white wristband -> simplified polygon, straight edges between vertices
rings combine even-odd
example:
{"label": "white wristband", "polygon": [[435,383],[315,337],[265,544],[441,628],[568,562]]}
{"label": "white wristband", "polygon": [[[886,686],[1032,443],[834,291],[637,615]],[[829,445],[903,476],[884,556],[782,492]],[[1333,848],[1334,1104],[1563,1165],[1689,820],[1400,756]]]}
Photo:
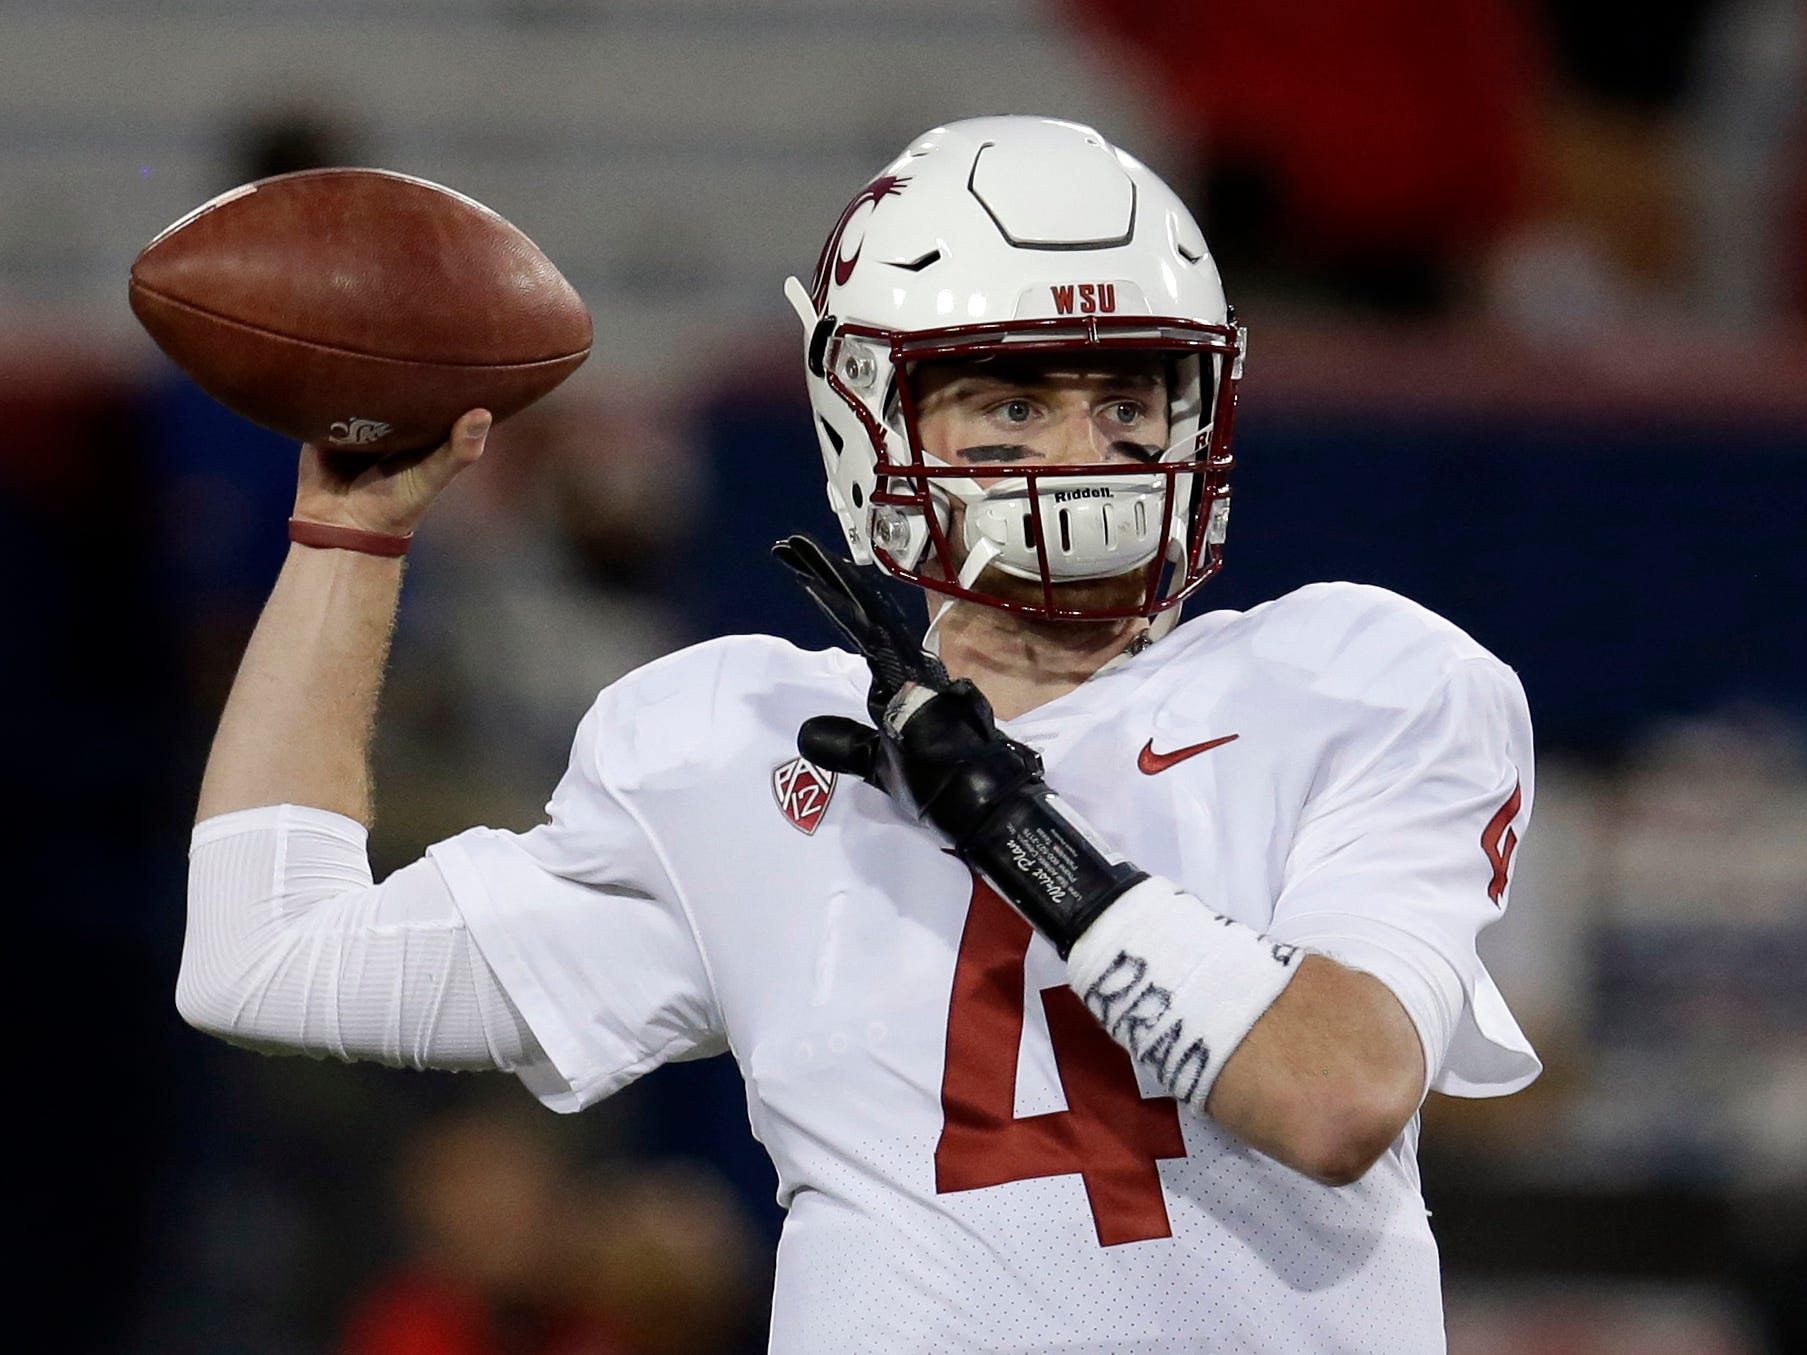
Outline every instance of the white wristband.
{"label": "white wristband", "polygon": [[1068,959],[1068,983],[1112,1039],[1153,1070],[1170,1095],[1202,1112],[1213,1084],[1232,1053],[1296,972],[1300,949],[1274,940],[1215,912],[1162,877],[1152,877],[1131,888],[1099,917],[1074,945]]}

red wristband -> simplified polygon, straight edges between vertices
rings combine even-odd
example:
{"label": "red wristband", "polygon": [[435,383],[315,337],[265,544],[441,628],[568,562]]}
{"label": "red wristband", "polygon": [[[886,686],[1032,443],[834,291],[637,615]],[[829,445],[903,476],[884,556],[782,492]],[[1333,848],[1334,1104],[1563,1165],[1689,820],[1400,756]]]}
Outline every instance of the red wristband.
{"label": "red wristband", "polygon": [[289,538],[291,542],[315,548],[342,549],[390,558],[404,556],[411,542],[411,535],[397,535],[321,523],[291,517],[289,521]]}

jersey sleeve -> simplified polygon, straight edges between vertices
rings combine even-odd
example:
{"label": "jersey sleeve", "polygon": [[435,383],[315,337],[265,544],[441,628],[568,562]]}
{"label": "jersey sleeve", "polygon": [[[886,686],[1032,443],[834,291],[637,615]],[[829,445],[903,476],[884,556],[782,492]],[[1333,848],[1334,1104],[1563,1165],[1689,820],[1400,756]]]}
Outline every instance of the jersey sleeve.
{"label": "jersey sleeve", "polygon": [[1351,741],[1347,766],[1328,770],[1326,783],[1309,801],[1288,857],[1270,931],[1276,938],[1307,947],[1381,979],[1401,999],[1425,1046],[1428,1086],[1448,1094],[1475,1097],[1509,1094],[1535,1079],[1542,1067],[1476,952],[1478,934],[1503,916],[1509,897],[1511,861],[1530,818],[1533,789],[1531,729],[1523,692],[1512,672],[1490,656],[1453,658],[1430,696],[1409,711],[1387,713],[1373,737]]}
{"label": "jersey sleeve", "polygon": [[524,1084],[552,1108],[570,1112],[596,1102],[667,1060],[709,1056],[727,1048],[713,986],[689,916],[647,830],[620,785],[633,782],[634,741],[618,736],[621,720],[612,689],[599,699],[577,730],[570,763],[548,806],[548,822],[523,834],[475,828],[430,848],[471,934],[547,1056],[545,1062],[517,1071]]}

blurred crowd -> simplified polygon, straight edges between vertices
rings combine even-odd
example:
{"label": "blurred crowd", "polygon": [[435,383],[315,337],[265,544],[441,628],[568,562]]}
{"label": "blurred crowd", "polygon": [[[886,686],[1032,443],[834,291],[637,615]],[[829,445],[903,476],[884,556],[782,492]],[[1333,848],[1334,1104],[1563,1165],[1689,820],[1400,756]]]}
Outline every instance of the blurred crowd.
{"label": "blurred crowd", "polygon": [[430,1118],[401,1145],[394,1198],[405,1225],[400,1258],[352,1297],[339,1355],[727,1355],[756,1346],[763,1334],[759,1317],[770,1265],[744,1209],[718,1175],[699,1165],[672,1161],[580,1166],[525,1101],[491,1104],[473,1099]]}
{"label": "blurred crowd", "polygon": [[[1043,8],[1159,126],[1254,337],[1231,568],[1207,604],[1246,606],[1291,578],[1260,555],[1399,586],[1469,625],[1509,661],[1545,644],[1550,678],[1527,687],[1545,739],[1538,809],[1509,924],[1487,938],[1489,963],[1547,1059],[1546,1077],[1510,1101],[1426,1106],[1426,1187],[1451,1269],[1451,1350],[1478,1355],[1807,1350],[1799,1293],[1807,1262],[1807,673],[1793,616],[1800,574],[1762,534],[1807,491],[1807,14],[1797,1],[1311,0],[1278,8],[1175,0],[1061,0]],[[58,1017],[32,1127],[46,1171],[25,1192],[70,1350],[319,1355],[726,1355],[760,1349],[776,1211],[730,1063],[671,1069],[575,1121],[540,1113],[516,1087],[267,1060],[209,1045],[170,1010],[188,819],[211,724],[283,549],[293,449],[225,412],[178,375],[81,344],[0,348],[0,537],[23,776],[16,777],[34,1001]],[[788,330],[757,344],[698,355],[662,380],[615,375],[604,343],[587,377],[505,425],[414,551],[378,748],[378,875],[467,824],[535,823],[577,720],[599,687],[655,655],[722,630],[773,630],[814,646],[829,640],[760,556],[773,537],[800,526],[830,538]],[[1605,480],[1632,500],[1552,504],[1520,484],[1516,451],[1440,467],[1453,483],[1400,486],[1411,511],[1338,499],[1351,456],[1384,484],[1392,444],[1469,439],[1481,425],[1539,444],[1550,465],[1617,455]],[[309,165],[368,161],[370,106],[255,105],[219,136],[218,187]],[[1437,562],[1376,564],[1374,538],[1417,533],[1479,482],[1521,516],[1474,519]],[[1568,587],[1587,592],[1586,518],[1647,510],[1658,529],[1592,563],[1642,586],[1561,622]],[[1679,345],[1684,356],[1640,386],[1659,410],[1680,384],[1703,383],[1684,425],[1592,395],[1589,373]],[[1626,640],[1643,661],[1601,671],[1587,649],[1651,589],[1666,619]],[[1498,385],[1529,345],[1573,355],[1559,417],[1538,420],[1548,376]],[[1347,372],[1415,333],[1432,351],[1363,391]],[[1682,591],[1697,537],[1737,556],[1702,597]],[[1262,503],[1317,495],[1327,529],[1302,538]],[[1400,417],[1429,374],[1448,384],[1441,424]],[[1603,686],[1620,711],[1563,706],[1570,682]],[[0,213],[0,288],[26,250]],[[1540,574],[1554,549],[1584,563],[1567,582]]]}
{"label": "blurred crowd", "polygon": [[1474,313],[1531,337],[1581,338],[1664,321],[1740,331],[1799,327],[1807,317],[1807,186],[1802,88],[1807,87],[1807,23],[1793,0],[1605,0],[1584,5],[1497,0],[1316,0],[1275,10],[1168,0],[1066,0],[1077,21],[1112,45],[1125,75],[1157,90],[1194,167],[1192,197],[1225,272],[1240,294],[1307,307],[1351,308],[1395,315]]}

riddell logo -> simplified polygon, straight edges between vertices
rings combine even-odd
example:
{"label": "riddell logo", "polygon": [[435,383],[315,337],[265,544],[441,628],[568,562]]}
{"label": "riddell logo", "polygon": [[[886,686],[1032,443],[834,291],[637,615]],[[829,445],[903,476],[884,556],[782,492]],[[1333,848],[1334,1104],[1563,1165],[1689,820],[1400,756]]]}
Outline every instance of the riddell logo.
{"label": "riddell logo", "polygon": [[773,792],[780,810],[791,824],[806,835],[813,835],[825,813],[834,790],[836,778],[834,773],[822,770],[800,756],[774,769],[771,780]]}
{"label": "riddell logo", "polygon": [[1080,283],[1050,286],[1057,315],[1112,313],[1116,311],[1115,283]]}
{"label": "riddell logo", "polygon": [[1052,496],[1056,504],[1085,499],[1111,498],[1113,491],[1104,487],[1083,487],[1074,489],[1057,491]]}

